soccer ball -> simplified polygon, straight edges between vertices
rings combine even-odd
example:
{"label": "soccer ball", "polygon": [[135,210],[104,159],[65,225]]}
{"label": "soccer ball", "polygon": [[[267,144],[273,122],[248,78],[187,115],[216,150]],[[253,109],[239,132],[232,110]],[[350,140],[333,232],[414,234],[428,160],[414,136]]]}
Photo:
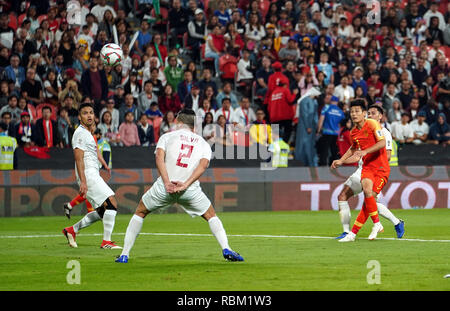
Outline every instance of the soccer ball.
{"label": "soccer ball", "polygon": [[117,65],[122,61],[123,57],[123,52],[120,46],[116,44],[112,43],[108,43],[102,47],[100,54],[100,56],[102,60],[104,65],[113,67]]}

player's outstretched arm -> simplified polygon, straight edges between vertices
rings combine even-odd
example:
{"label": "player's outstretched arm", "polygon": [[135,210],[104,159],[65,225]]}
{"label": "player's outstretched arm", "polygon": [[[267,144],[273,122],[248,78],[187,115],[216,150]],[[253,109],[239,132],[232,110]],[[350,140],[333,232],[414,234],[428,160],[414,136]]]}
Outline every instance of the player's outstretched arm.
{"label": "player's outstretched arm", "polygon": [[156,151],[156,164],[159,174],[161,177],[163,181],[167,193],[173,193],[174,191],[175,185],[170,181],[165,163],[165,150],[161,148],[157,148]]}
{"label": "player's outstretched arm", "polygon": [[386,140],[383,138],[369,148],[363,150],[359,150],[355,152],[355,154],[361,157],[365,156],[367,154],[375,152],[383,148],[385,148],[386,144]]}
{"label": "player's outstretched arm", "polygon": [[193,183],[200,178],[203,173],[205,172],[209,165],[209,160],[205,158],[201,158],[203,159],[200,159],[199,164],[188,179],[184,182],[176,181],[171,181],[176,185],[175,188],[175,192],[180,192],[185,190]]}
{"label": "player's outstretched arm", "polygon": [[79,194],[84,198],[86,197],[87,189],[86,177],[84,171],[85,171],[84,158],[84,151],[78,148],[74,148],[74,157],[75,159],[77,172],[80,180],[80,185]]}
{"label": "player's outstretched arm", "polygon": [[347,161],[349,160],[353,160],[353,156],[355,152],[355,149],[352,147],[350,147],[342,157],[338,160],[334,160],[332,163],[331,168],[335,169],[344,164],[354,163],[355,162],[359,161],[359,157],[356,161],[352,162]]}
{"label": "player's outstretched arm", "polygon": [[352,164],[357,162],[362,158],[356,154],[354,154],[350,156],[344,161],[343,160],[343,164]]}

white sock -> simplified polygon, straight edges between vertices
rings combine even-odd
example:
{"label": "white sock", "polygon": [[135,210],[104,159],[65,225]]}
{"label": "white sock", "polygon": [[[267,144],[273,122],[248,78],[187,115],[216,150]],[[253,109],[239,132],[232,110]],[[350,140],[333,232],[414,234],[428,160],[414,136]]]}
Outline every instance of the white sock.
{"label": "white sock", "polygon": [[377,203],[378,213],[382,216],[390,221],[391,221],[394,226],[398,224],[400,221],[399,219],[395,217],[391,211],[384,205],[380,203]]}
{"label": "white sock", "polygon": [[120,254],[123,255],[129,256],[129,253],[135,242],[136,238],[140,232],[143,224],[144,218],[141,217],[135,214],[131,219],[127,228],[124,240],[123,252]]}
{"label": "white sock", "polygon": [[223,250],[224,249],[226,248],[231,250],[231,249],[228,244],[228,239],[222,223],[220,219],[216,216],[214,216],[208,220],[208,223],[211,231],[217,240]]}
{"label": "white sock", "polygon": [[73,225],[74,232],[76,233],[80,230],[91,225],[92,224],[101,219],[100,215],[95,211],[94,211],[85,215],[80,221]]}
{"label": "white sock", "polygon": [[112,232],[114,228],[115,223],[115,219],[117,212],[116,210],[105,210],[103,217],[103,223],[104,231],[103,240],[107,241],[111,241],[111,238]]}
{"label": "white sock", "polygon": [[350,230],[351,213],[348,201],[338,201],[339,213],[340,219],[343,226],[343,231],[348,233]]}

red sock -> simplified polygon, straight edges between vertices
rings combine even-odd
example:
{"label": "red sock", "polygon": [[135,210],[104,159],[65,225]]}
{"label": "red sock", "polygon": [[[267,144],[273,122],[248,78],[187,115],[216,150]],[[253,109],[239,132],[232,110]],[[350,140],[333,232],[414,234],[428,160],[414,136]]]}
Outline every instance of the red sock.
{"label": "red sock", "polygon": [[87,209],[87,211],[88,213],[93,211],[95,210],[92,206],[88,200],[85,200],[86,205]]}
{"label": "red sock", "polygon": [[375,223],[379,222],[379,220],[377,208],[377,203],[375,197],[372,196],[372,197],[365,198],[364,202],[367,207],[367,210],[369,215],[372,219],[373,223]]}
{"label": "red sock", "polygon": [[70,203],[71,206],[73,207],[83,202],[84,200],[85,202],[85,198],[81,197],[83,196],[77,195]]}
{"label": "red sock", "polygon": [[357,217],[351,231],[356,235],[369,217],[369,213],[368,212],[365,204],[363,204],[362,208]]}

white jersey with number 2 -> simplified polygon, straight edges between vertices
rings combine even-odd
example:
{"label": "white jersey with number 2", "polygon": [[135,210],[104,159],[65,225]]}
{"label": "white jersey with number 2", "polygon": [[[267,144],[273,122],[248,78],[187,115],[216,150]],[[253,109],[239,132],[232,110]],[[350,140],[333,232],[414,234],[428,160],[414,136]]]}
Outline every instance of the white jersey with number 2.
{"label": "white jersey with number 2", "polygon": [[[165,161],[166,167],[170,181],[178,181],[185,182],[192,174],[199,164],[200,160],[204,158],[210,161],[212,154],[211,147],[204,139],[204,138],[186,129],[179,129],[165,134],[160,137],[157,144],[156,149],[160,148],[165,151]],[[198,180],[193,184],[199,184]]]}

